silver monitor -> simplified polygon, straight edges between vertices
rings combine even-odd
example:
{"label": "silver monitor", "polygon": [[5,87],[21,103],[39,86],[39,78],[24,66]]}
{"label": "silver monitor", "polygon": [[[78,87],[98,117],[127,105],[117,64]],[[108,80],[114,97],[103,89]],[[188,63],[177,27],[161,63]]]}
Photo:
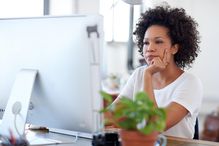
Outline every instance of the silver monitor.
{"label": "silver monitor", "polygon": [[88,134],[96,131],[102,127],[102,119],[98,112],[102,105],[102,100],[99,94],[101,73],[100,68],[101,53],[103,44],[103,28],[102,24],[103,18],[98,15],[77,15],[75,16],[45,17],[31,18],[0,19],[0,117],[2,118],[16,75],[22,69],[32,69],[37,70],[37,75],[34,84],[27,117],[27,122],[35,125],[47,127],[54,130],[60,130],[74,131]]}

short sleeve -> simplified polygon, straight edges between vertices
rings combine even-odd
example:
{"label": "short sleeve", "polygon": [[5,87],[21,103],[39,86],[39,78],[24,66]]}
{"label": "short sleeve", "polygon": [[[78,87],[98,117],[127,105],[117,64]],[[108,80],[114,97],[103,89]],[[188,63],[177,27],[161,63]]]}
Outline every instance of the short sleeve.
{"label": "short sleeve", "polygon": [[173,100],[175,102],[181,105],[187,109],[192,116],[197,116],[198,112],[199,112],[203,97],[203,89],[202,84],[199,78],[198,78],[191,74],[188,74],[188,75],[176,89],[174,93]]}
{"label": "short sleeve", "polygon": [[139,71],[139,69],[136,69],[129,78],[127,82],[121,91],[118,97],[119,97],[119,98],[123,96],[128,97],[128,98],[133,99],[134,91],[135,81],[137,77],[137,75]]}

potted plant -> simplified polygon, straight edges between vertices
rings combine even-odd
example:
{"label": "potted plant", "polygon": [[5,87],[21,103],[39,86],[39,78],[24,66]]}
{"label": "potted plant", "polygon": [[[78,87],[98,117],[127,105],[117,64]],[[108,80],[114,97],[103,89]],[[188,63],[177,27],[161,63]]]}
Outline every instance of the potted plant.
{"label": "potted plant", "polygon": [[104,118],[107,123],[111,123],[117,127],[121,129],[119,133],[122,142],[122,146],[154,146],[155,143],[157,139],[159,132],[163,131],[165,127],[166,114],[164,109],[155,107],[153,102],[152,101],[145,92],[140,92],[136,94],[135,99],[135,100],[130,99],[126,97],[121,97],[118,102],[112,104],[112,97],[108,94],[105,92],[101,91],[101,94],[103,98],[107,101],[108,105],[108,106],[101,110],[101,112],[110,114],[111,115]]}

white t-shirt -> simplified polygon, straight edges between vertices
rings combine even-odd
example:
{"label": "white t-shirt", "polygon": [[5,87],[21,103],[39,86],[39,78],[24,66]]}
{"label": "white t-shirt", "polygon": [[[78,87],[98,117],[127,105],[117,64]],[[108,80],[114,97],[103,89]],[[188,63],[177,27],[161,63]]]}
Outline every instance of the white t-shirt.
{"label": "white t-shirt", "polygon": [[[190,73],[185,72],[181,75],[174,81],[165,87],[161,89],[157,90],[154,90],[155,97],[158,107],[165,107],[171,102],[175,102],[181,105],[186,108],[189,112],[182,120],[172,127],[163,133],[164,135],[180,137],[186,138],[190,138],[192,139],[194,135],[194,130],[195,122],[199,112],[200,107],[202,102],[203,94],[203,90],[201,81],[196,77]],[[136,69],[129,79],[127,83],[124,87],[119,96],[119,97],[124,96],[133,99],[135,94],[140,91],[143,91],[143,76],[144,70],[146,66],[143,66]]]}

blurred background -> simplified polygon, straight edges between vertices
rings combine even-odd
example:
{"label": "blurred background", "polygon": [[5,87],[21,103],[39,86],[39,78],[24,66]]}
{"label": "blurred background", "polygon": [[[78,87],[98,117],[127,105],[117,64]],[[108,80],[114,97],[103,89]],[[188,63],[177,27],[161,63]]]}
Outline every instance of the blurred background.
{"label": "blurred background", "polygon": [[204,123],[206,116],[214,111],[219,111],[219,92],[218,87],[219,79],[217,71],[219,68],[219,62],[217,58],[219,54],[219,36],[218,38],[219,30],[219,18],[217,15],[219,12],[218,8],[219,4],[219,0],[145,0],[143,1],[139,0],[131,1],[132,3],[128,0],[51,0],[0,0],[0,18],[17,17],[31,17],[49,15],[53,16],[79,14],[101,14],[104,18],[104,33],[105,37],[102,58],[103,56],[103,62],[102,71],[103,79],[102,83],[105,90],[113,94],[117,95],[122,87],[126,82],[133,70],[144,63],[140,55],[138,54],[137,49],[132,37],[132,32],[135,27],[135,24],[141,13],[148,9],[160,4],[168,4],[174,7],[183,7],[199,24],[198,29],[201,36],[201,40],[200,47],[201,51],[192,68],[187,71],[194,73],[202,80],[204,87],[204,99],[199,117],[199,122],[200,134],[204,128]]}

